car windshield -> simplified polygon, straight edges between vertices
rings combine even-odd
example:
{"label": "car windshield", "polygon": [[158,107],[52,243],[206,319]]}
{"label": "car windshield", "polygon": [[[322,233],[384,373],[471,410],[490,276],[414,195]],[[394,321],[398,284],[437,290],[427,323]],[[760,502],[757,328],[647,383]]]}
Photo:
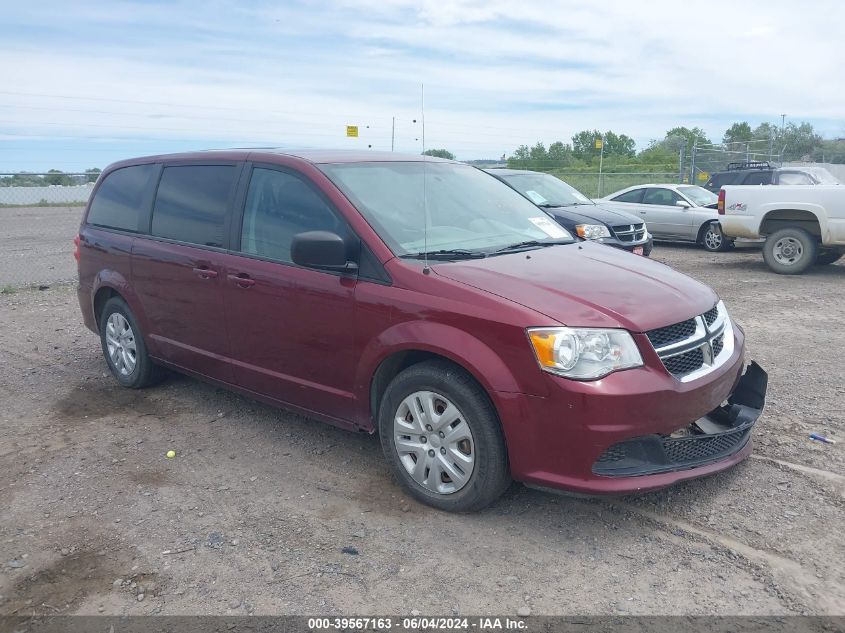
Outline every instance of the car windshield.
{"label": "car windshield", "polygon": [[397,256],[412,256],[425,252],[455,252],[456,256],[472,253],[490,253],[522,242],[551,243],[568,243],[574,241],[571,235],[535,206],[512,189],[488,174],[467,165],[436,162],[398,162],[383,162],[322,164],[318,166],[348,198]]}
{"label": "car windshield", "polygon": [[582,204],[595,204],[580,192],[558,178],[550,174],[515,174],[501,175],[502,179],[537,205],[555,207]]}
{"label": "car windshield", "polygon": [[682,186],[677,189],[697,206],[703,207],[715,204],[718,202],[718,196],[712,192],[702,187],[696,186]]}

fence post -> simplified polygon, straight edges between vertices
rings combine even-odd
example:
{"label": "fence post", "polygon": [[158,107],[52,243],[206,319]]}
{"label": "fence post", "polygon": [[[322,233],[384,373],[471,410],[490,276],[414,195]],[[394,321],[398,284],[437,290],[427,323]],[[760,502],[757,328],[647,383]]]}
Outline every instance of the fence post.
{"label": "fence post", "polygon": [[697,148],[697,139],[695,139],[691,154],[691,163],[689,179],[689,184],[693,185],[695,177],[695,167]]}
{"label": "fence post", "polygon": [[685,181],[683,180],[684,172],[684,157],[686,144],[685,143],[680,146],[679,151],[679,166],[678,183],[681,184]]}

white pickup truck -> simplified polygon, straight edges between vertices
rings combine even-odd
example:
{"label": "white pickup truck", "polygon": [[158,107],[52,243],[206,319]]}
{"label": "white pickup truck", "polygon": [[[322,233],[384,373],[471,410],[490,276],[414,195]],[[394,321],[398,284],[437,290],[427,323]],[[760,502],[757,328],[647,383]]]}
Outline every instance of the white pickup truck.
{"label": "white pickup truck", "polygon": [[791,186],[727,185],[720,190],[718,204],[719,220],[723,234],[732,238],[767,238],[763,247],[763,259],[774,272],[782,274],[800,274],[813,264],[832,264],[845,254],[845,185]]}

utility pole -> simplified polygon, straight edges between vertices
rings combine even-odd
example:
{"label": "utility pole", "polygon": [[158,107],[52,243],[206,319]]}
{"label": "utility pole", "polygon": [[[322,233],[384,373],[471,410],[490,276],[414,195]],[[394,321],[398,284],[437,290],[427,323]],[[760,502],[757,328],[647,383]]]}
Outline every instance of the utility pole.
{"label": "utility pole", "polygon": [[781,114],[782,118],[781,135],[781,141],[783,140],[785,125],[785,120],[786,114]]}
{"label": "utility pole", "polygon": [[602,194],[602,179],[603,157],[603,145],[604,147],[603,136],[596,140],[596,144],[599,146],[600,152],[600,161],[598,179],[598,197],[600,198]]}
{"label": "utility pole", "polygon": [[394,150],[395,132],[395,116],[393,116],[392,119],[391,140],[391,152],[395,151]]}
{"label": "utility pole", "polygon": [[689,184],[695,184],[695,167],[697,148],[697,140],[699,139],[694,139],[694,142],[691,154]]}

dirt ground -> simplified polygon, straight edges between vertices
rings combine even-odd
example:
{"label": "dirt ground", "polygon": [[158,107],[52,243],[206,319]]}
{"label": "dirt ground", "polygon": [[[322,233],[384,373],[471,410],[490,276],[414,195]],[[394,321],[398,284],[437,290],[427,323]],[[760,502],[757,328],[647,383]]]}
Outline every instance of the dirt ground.
{"label": "dirt ground", "polygon": [[[415,503],[391,480],[376,437],[349,433],[245,399],[185,377],[173,376],[158,387],[138,392],[122,390],[106,372],[97,338],[82,327],[74,287],[65,285],[0,294],[0,614],[410,614],[512,614],[527,606],[533,614],[845,614],[845,442],[845,386],[842,355],[845,343],[845,264],[822,267],[800,278],[770,274],[754,248],[714,255],[689,247],[658,245],[653,256],[714,286],[747,332],[750,355],[770,373],[768,406],[755,431],[753,457],[728,472],[644,496],[613,499],[575,499],[514,485],[502,500],[477,515],[446,515]],[[808,439],[812,431],[841,440],[833,446]]]}

